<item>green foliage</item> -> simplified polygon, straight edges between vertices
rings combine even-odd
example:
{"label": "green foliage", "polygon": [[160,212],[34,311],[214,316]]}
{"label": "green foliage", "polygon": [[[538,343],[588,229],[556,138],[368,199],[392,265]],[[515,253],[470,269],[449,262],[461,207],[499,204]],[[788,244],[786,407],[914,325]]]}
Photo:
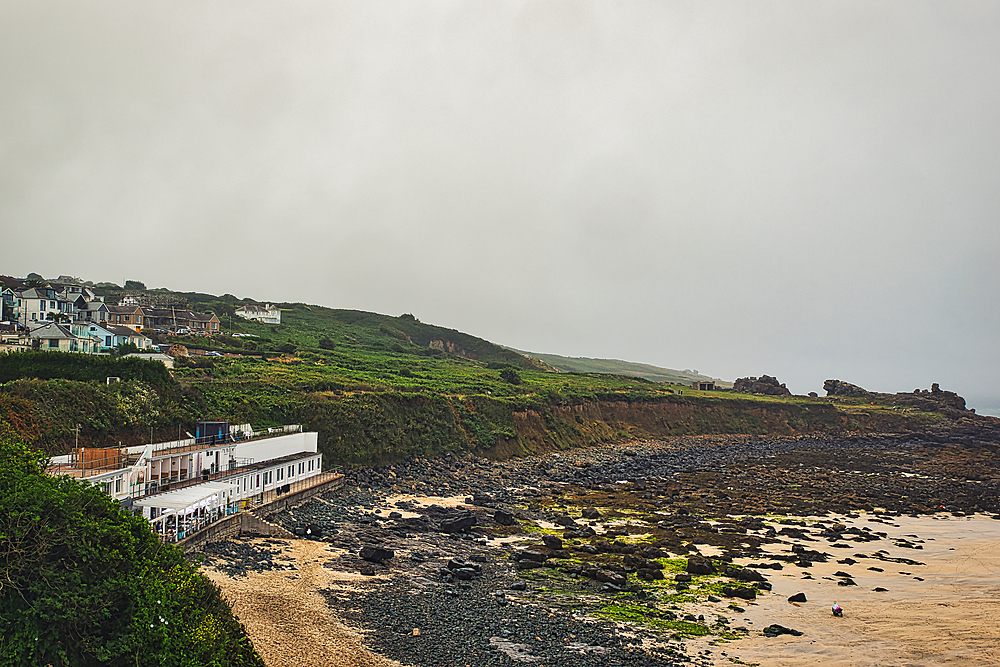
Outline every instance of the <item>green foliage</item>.
{"label": "green foliage", "polygon": [[166,368],[161,362],[133,357],[118,359],[107,356],[60,352],[32,352],[8,352],[0,355],[0,383],[26,378],[53,379],[57,378],[81,381],[105,382],[107,377],[118,377],[124,380],[137,380],[156,387],[169,387],[175,384]]}
{"label": "green foliage", "polygon": [[517,371],[511,368],[505,368],[500,373],[500,378],[505,381],[513,385],[520,385],[522,381],[521,377]]}
{"label": "green foliage", "polygon": [[142,517],[121,511],[116,502],[96,488],[67,477],[55,478],[44,473],[44,457],[8,439],[0,441],[0,605],[0,666],[69,665],[100,664],[112,666],[264,665],[214,585],[187,563],[177,548],[161,543]]}

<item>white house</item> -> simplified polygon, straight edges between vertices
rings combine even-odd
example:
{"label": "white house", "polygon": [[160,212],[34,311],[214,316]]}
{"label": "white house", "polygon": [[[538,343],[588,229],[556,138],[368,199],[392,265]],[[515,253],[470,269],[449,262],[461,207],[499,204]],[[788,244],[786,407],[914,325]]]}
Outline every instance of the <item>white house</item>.
{"label": "white house", "polygon": [[31,345],[42,351],[56,351],[85,353],[86,354],[95,353],[99,350],[84,325],[49,322],[30,329],[29,334]]}
{"label": "white house", "polygon": [[136,345],[141,351],[152,347],[152,341],[129,327],[104,323],[100,324],[92,323],[85,325],[90,336],[96,339],[99,351],[107,351],[121,345],[130,343]]}
{"label": "white house", "polygon": [[281,317],[281,313],[280,309],[269,303],[262,307],[251,304],[245,305],[235,310],[236,315],[244,319],[259,321],[266,324],[280,324]]}
{"label": "white house", "polygon": [[73,301],[63,297],[50,287],[34,287],[17,292],[17,298],[19,302],[19,320],[21,324],[28,326],[49,320],[55,315],[64,315],[71,319],[75,311]]}

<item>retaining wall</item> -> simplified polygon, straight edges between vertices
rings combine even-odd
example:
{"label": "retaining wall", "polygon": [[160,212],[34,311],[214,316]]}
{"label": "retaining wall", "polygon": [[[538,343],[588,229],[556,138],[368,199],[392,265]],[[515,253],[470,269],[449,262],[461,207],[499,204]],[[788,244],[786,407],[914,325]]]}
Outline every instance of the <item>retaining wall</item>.
{"label": "retaining wall", "polygon": [[340,488],[344,482],[344,478],[340,476],[314,486],[282,496],[248,511],[243,511],[220,520],[201,530],[177,542],[177,546],[186,552],[196,551],[207,543],[219,541],[246,534],[263,535],[284,538],[294,538],[293,534],[281,527],[261,518],[260,514],[272,514],[288,508],[293,508],[322,493]]}

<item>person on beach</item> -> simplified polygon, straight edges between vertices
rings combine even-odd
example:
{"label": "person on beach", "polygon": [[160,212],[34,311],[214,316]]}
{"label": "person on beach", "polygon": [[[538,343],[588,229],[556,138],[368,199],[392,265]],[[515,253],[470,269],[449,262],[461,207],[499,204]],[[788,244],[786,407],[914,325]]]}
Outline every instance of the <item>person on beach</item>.
{"label": "person on beach", "polygon": [[838,604],[834,603],[832,610],[834,617],[843,617],[843,611],[842,607]]}

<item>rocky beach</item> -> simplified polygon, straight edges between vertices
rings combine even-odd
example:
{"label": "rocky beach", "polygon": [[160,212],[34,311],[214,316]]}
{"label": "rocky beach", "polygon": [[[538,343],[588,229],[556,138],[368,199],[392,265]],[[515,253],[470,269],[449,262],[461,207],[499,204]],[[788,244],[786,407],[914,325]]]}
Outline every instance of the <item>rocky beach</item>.
{"label": "rocky beach", "polygon": [[[850,437],[696,437],[601,446],[499,462],[458,455],[347,472],[347,485],[304,505],[265,517],[299,536],[295,539],[245,538],[205,546],[204,570],[219,584],[269,665],[732,665],[859,665],[998,664],[997,573],[1000,533],[998,497],[1000,430],[978,424],[932,432]],[[833,617],[832,604],[844,607],[844,617]]]}

